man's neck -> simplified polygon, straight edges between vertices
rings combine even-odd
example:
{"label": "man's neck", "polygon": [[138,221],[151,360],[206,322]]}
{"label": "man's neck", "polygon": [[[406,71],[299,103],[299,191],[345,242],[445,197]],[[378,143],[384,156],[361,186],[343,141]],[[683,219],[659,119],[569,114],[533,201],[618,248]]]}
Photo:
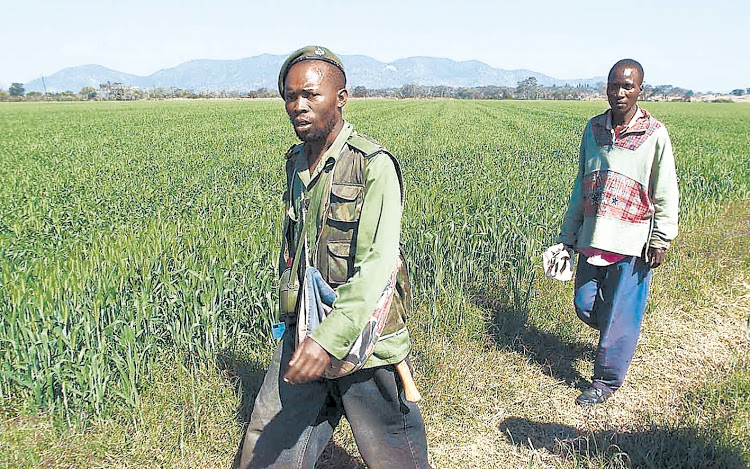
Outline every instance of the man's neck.
{"label": "man's neck", "polygon": [[305,149],[308,165],[308,169],[311,175],[313,173],[321,158],[334,142],[342,129],[344,124],[343,119],[337,122],[334,127],[325,139],[305,142],[304,150]]}
{"label": "man's neck", "polygon": [[619,127],[625,125],[631,121],[638,109],[637,105],[635,105],[627,112],[623,114],[616,113],[613,109],[612,111],[611,116],[612,127]]}

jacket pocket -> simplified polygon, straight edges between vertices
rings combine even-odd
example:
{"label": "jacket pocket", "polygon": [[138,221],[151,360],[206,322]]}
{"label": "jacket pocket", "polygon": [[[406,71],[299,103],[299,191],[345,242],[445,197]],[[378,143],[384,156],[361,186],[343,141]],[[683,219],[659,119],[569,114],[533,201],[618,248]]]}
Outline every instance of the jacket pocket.
{"label": "jacket pocket", "polygon": [[327,245],[327,275],[329,284],[333,286],[337,286],[346,282],[353,271],[354,260],[352,254],[351,241],[330,241]]}
{"label": "jacket pocket", "polygon": [[328,211],[328,219],[333,221],[342,222],[355,222],[359,220],[362,208],[364,193],[364,186],[355,184],[332,184],[330,203]]}

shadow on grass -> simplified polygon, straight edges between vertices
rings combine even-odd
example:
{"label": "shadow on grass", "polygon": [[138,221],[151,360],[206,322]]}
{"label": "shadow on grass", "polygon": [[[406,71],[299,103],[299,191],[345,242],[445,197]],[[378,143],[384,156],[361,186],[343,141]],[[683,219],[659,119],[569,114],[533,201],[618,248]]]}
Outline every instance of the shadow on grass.
{"label": "shadow on grass", "polygon": [[569,426],[553,423],[535,422],[528,419],[515,417],[504,420],[499,426],[499,430],[503,432],[511,443],[520,447],[542,448],[567,460],[579,463],[587,463],[597,467],[712,467],[732,468],[747,467],[748,459],[739,449],[724,446],[719,443],[718,436],[705,435],[694,428],[672,428],[648,427],[642,430],[625,432],[612,431],[592,432],[583,432]]}
{"label": "shadow on grass", "polygon": [[[223,354],[218,357],[217,365],[232,384],[239,398],[239,403],[236,413],[236,419],[243,429],[243,436],[236,451],[234,460],[236,464],[241,453],[244,432],[250,419],[257,394],[261,388],[266,371],[266,364],[260,361],[229,354]],[[331,469],[335,468],[350,469],[358,469],[366,467],[361,463],[359,459],[351,455],[331,439],[324,450],[315,467],[321,469]]]}
{"label": "shadow on grass", "polygon": [[528,357],[542,368],[543,373],[556,379],[563,381],[570,386],[575,386],[582,390],[587,386],[587,379],[578,372],[573,364],[581,359],[593,362],[595,351],[590,344],[578,341],[572,342],[560,336],[542,330],[528,323],[528,309],[523,301],[516,300],[507,303],[484,292],[475,296],[474,301],[477,306],[487,311],[490,318],[487,329],[488,336],[498,348],[506,348]]}
{"label": "shadow on grass", "polygon": [[266,364],[256,359],[250,359],[240,356],[243,354],[226,354],[218,356],[217,364],[234,388],[239,398],[239,404],[236,412],[236,416],[238,423],[243,424],[248,421],[252,412],[254,401],[261,387],[266,371]]}

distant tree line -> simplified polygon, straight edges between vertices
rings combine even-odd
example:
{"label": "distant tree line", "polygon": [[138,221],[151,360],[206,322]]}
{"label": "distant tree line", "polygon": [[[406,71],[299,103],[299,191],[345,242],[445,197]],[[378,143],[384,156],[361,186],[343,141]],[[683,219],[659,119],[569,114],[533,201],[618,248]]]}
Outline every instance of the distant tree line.
{"label": "distant tree line", "polygon": [[517,87],[499,86],[491,85],[475,87],[453,87],[442,85],[426,85],[406,84],[397,88],[375,89],[369,89],[363,86],[355,86],[352,90],[352,96],[362,98],[372,97],[389,98],[441,98],[464,99],[542,99],[575,100],[585,99],[591,95],[595,94],[600,87],[572,86],[559,86],[544,87],[539,85],[535,77],[530,77],[517,83]]}
{"label": "distant tree line", "polygon": [[119,83],[108,82],[97,87],[86,86],[77,92],[70,91],[41,93],[37,91],[26,92],[21,83],[12,83],[7,92],[0,90],[0,101],[75,101],[88,100],[111,101],[129,101],[149,99],[201,99],[224,98],[252,98],[277,96],[277,93],[265,90],[243,91],[197,91],[182,89],[175,87],[160,87],[149,89],[144,89]]}
{"label": "distant tree line", "polygon": [[[351,96],[358,98],[426,99],[435,98],[468,99],[560,100],[603,99],[606,95],[606,87],[604,83],[593,86],[584,85],[570,86],[541,86],[535,77],[529,77],[521,81],[514,87],[501,86],[453,87],[442,85],[426,85],[406,84],[397,88],[370,89],[360,85],[351,89]],[[278,97],[277,91],[265,88],[247,91],[199,91],[187,90],[174,87],[159,87],[151,89],[142,89],[120,83],[106,82],[97,88],[88,86],[77,92],[70,91],[49,93],[34,91],[26,93],[22,83],[12,83],[7,92],[0,89],[0,101],[63,101],[86,100],[125,101],[148,99],[200,99],[223,98],[273,98]],[[645,83],[641,100],[677,101],[690,101],[694,95],[693,91],[669,85],[653,86]],[[744,89],[737,88],[730,93],[735,96],[750,95],[750,88]]]}
{"label": "distant tree line", "polygon": [[[429,86],[410,84],[404,85],[398,88],[378,89],[368,89],[363,86],[357,86],[352,89],[352,97],[417,98],[489,99],[542,100],[573,100],[598,99],[606,97],[606,84],[602,83],[592,86],[585,85],[545,86],[540,85],[535,77],[530,77],[518,82],[516,87],[496,86],[467,87]],[[653,86],[646,84],[643,90],[641,99],[648,100],[684,100],[689,101],[694,94],[693,91],[669,85]]]}

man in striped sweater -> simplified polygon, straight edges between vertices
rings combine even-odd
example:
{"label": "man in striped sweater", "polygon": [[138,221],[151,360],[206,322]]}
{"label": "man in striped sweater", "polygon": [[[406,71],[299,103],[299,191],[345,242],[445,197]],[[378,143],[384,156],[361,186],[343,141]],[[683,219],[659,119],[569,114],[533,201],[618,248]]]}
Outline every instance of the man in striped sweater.
{"label": "man in striped sweater", "polygon": [[678,208],[678,187],[671,142],[665,126],[636,104],[643,84],[643,67],[632,59],[622,59],[613,66],[608,76],[607,93],[610,109],[590,120],[585,128],[580,148],[578,172],[559,238],[560,242],[579,253],[575,284],[574,304],[578,317],[590,326],[600,331],[600,335],[591,387],[584,390],[575,400],[580,405],[604,403],[622,384],[636,347],[646,306],[652,270],[664,262],[670,243],[677,234]]}

